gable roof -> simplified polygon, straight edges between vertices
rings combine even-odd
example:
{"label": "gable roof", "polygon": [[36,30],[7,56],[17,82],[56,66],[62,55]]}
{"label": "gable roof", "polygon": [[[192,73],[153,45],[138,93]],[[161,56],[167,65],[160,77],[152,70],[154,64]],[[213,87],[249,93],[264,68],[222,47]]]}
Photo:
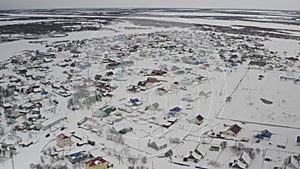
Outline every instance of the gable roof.
{"label": "gable roof", "polygon": [[229,130],[236,134],[240,132],[241,128],[241,127],[236,124],[235,124],[229,128]]}
{"label": "gable roof", "polygon": [[168,143],[164,140],[160,139],[157,139],[150,142],[150,144],[152,144],[153,146],[153,144],[157,146],[161,146],[166,144]]}
{"label": "gable roof", "polygon": [[84,163],[90,167],[97,166],[95,165],[100,165],[106,162],[108,162],[100,157],[97,157],[93,159],[89,161],[88,161]]}
{"label": "gable roof", "polygon": [[244,151],[243,152],[240,158],[240,160],[241,160],[247,165],[249,165],[251,161],[251,159],[249,155]]}
{"label": "gable roof", "polygon": [[272,133],[268,130],[265,130],[261,131],[261,136],[264,137],[270,138],[272,135]]}
{"label": "gable roof", "polygon": [[233,164],[232,167],[243,169],[247,167],[246,164],[243,163],[239,160]]}
{"label": "gable roof", "polygon": [[296,161],[296,157],[295,159],[292,155],[290,156],[289,157],[285,159],[285,164],[284,162],[285,166],[290,166],[288,167],[292,168],[296,169],[300,167],[300,166],[297,160]]}

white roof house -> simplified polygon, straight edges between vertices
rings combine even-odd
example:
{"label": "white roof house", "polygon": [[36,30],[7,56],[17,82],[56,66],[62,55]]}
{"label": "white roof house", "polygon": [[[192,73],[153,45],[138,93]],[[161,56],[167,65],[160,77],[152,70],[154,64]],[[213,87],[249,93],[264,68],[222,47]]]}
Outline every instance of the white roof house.
{"label": "white roof house", "polygon": [[44,121],[37,125],[37,129],[38,128],[45,130],[50,128],[62,121],[66,119],[66,117],[65,116],[57,115],[53,117]]}
{"label": "white roof house", "polygon": [[167,147],[167,142],[165,140],[159,139],[160,140],[156,140],[150,141],[149,139],[148,146],[149,147],[155,149],[157,151],[158,151],[166,147]]}
{"label": "white roof house", "polygon": [[238,168],[243,169],[247,168],[247,165],[242,162],[239,160],[237,161],[236,162],[232,164],[232,168]]}
{"label": "white roof house", "polygon": [[244,151],[243,152],[239,160],[245,164],[247,165],[247,167],[250,165],[251,159],[249,155]]}

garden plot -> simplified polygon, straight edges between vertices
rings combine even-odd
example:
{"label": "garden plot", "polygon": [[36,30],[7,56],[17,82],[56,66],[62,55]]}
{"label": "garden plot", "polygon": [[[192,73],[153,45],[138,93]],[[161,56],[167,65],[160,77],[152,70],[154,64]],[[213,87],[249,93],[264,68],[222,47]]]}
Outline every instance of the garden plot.
{"label": "garden plot", "polygon": [[[292,81],[288,81],[280,80],[280,75],[276,72],[266,72],[255,70],[250,70],[241,84],[233,95],[231,102],[226,104],[224,113],[223,118],[226,118],[236,120],[266,124],[287,126],[288,127],[298,127],[298,122],[300,117],[298,111],[298,99],[300,92],[299,88],[299,84],[296,84]],[[259,75],[265,76],[259,81]],[[228,80],[226,81],[230,81],[231,77],[227,76]]]}

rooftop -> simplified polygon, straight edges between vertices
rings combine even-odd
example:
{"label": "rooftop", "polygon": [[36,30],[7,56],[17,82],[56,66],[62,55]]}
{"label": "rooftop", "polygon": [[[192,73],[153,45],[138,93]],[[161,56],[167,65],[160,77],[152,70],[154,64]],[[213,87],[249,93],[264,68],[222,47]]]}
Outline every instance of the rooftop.
{"label": "rooftop", "polygon": [[97,157],[93,159],[89,161],[88,161],[84,163],[90,167],[102,164],[106,162],[108,162],[100,157]]}

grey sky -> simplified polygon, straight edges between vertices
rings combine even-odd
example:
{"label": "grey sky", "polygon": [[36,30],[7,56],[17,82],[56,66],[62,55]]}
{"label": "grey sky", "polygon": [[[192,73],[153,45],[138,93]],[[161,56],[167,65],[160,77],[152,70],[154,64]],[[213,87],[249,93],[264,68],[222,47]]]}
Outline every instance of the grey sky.
{"label": "grey sky", "polygon": [[35,8],[79,8],[92,7],[96,8],[113,7],[121,7],[125,8],[129,7],[133,8],[138,7],[160,7],[165,8],[169,7],[180,8],[234,8],[257,9],[272,9],[295,10],[300,10],[300,0],[0,0],[0,9],[12,9]]}

